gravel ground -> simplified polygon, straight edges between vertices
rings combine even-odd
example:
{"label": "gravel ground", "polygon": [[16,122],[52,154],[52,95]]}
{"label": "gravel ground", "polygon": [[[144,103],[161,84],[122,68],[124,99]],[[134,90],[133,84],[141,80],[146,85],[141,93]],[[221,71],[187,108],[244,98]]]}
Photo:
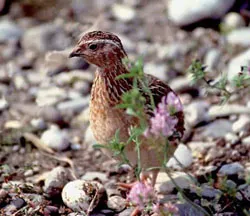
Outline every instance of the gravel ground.
{"label": "gravel ground", "polygon": [[[128,166],[121,166],[92,147],[95,141],[88,126],[88,108],[90,91],[94,75],[95,68],[80,59],[68,59],[67,56],[82,32],[93,30],[102,30],[114,32],[120,37],[131,60],[144,55],[144,70],[167,82],[179,95],[184,105],[186,128],[186,132],[176,155],[184,167],[180,168],[175,160],[171,160],[168,165],[173,168],[173,177],[191,200],[201,205],[212,215],[250,215],[250,112],[249,91],[243,91],[233,96],[226,105],[219,106],[220,99],[217,92],[206,92],[202,85],[192,85],[187,70],[193,59],[200,59],[207,67],[210,78],[215,79],[222,73],[227,73],[229,80],[240,71],[240,66],[250,66],[250,46],[249,5],[248,1],[202,1],[198,4],[179,0],[174,1],[132,0],[115,1],[111,0],[100,1],[96,0],[75,0],[29,1],[13,1],[8,11],[8,2],[0,1],[0,78],[0,215],[82,215],[75,205],[65,204],[65,196],[71,200],[70,190],[74,190],[74,196],[83,196],[76,186],[67,190],[65,184],[76,178],[82,181],[93,180],[100,196],[100,202],[90,215],[129,215],[134,208],[126,205],[126,191],[118,190],[115,184],[119,182],[129,182],[136,179]],[[178,206],[180,215],[204,215],[179,197],[178,192],[165,173],[161,173],[157,180],[156,188],[162,200],[169,200]],[[197,184],[187,178],[187,172],[197,180]],[[1,2],[6,3],[5,8],[1,8]],[[60,195],[63,188],[63,200]]]}

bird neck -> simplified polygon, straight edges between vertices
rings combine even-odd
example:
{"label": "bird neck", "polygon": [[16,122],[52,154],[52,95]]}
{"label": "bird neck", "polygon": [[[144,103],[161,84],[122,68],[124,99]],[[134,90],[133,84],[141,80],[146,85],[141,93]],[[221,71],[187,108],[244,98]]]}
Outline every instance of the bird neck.
{"label": "bird neck", "polygon": [[118,76],[124,74],[128,73],[128,71],[124,65],[122,64],[116,64],[112,65],[108,66],[110,67],[102,68],[98,68],[96,72],[94,83],[93,83],[91,96],[92,100],[97,100],[101,102],[103,104],[107,104],[108,106],[113,105],[119,104],[121,100],[121,97],[123,93],[129,91],[132,87],[132,79],[130,78],[123,78],[117,79]]}

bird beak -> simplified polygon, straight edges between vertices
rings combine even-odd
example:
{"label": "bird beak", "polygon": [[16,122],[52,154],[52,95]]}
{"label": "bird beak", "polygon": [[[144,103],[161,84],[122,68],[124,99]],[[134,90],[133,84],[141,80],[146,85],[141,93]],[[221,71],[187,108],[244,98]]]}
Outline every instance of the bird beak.
{"label": "bird beak", "polygon": [[77,47],[76,46],[70,54],[69,53],[69,58],[75,57],[79,57],[81,54],[80,53],[80,49]]}

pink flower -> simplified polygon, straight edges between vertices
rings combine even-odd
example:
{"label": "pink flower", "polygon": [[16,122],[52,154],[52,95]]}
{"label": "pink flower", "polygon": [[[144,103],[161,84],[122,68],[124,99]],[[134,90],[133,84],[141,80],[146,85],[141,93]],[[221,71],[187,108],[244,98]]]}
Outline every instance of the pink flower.
{"label": "pink flower", "polygon": [[159,214],[162,215],[177,214],[178,212],[178,208],[173,204],[169,202],[167,203],[163,203],[165,204],[161,205],[158,203],[154,204],[152,209],[153,211],[154,212]]}
{"label": "pink flower", "polygon": [[143,210],[147,204],[149,204],[156,200],[156,195],[155,195],[153,187],[149,185],[145,184],[141,182],[138,182],[133,186],[128,195],[128,199],[131,203],[139,208],[139,210]]}
{"label": "pink flower", "polygon": [[171,92],[166,96],[164,96],[158,106],[154,112],[154,116],[150,119],[150,127],[145,130],[144,135],[144,136],[149,137],[150,135],[154,135],[157,136],[162,135],[168,137],[172,135],[178,122],[178,120],[176,116],[174,116],[175,113],[183,110],[182,104],[181,103],[178,97],[172,92]]}

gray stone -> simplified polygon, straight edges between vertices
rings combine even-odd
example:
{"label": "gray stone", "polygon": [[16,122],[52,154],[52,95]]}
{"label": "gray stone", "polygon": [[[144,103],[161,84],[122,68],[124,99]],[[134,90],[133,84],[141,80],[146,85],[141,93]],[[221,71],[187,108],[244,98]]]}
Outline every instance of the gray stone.
{"label": "gray stone", "polygon": [[161,80],[163,81],[167,81],[168,80],[167,73],[167,66],[164,64],[148,63],[146,63],[144,67],[144,72],[151,75],[155,76]]}
{"label": "gray stone", "polygon": [[22,47],[23,45],[24,49],[33,50],[41,52],[45,52],[51,50],[62,50],[67,48],[70,44],[70,40],[66,35],[62,26],[52,23],[47,23],[45,24],[36,26],[27,30],[23,36],[22,43]]}
{"label": "gray stone", "polygon": [[124,208],[125,210],[126,204],[127,206],[127,201],[123,198],[120,196],[114,195],[116,196],[113,196],[109,197],[107,205],[109,208],[117,212],[121,212]]}
{"label": "gray stone", "polygon": [[63,102],[62,102],[57,105],[57,109],[62,112],[69,112],[67,111],[74,112],[79,112],[83,110],[89,103],[89,97],[83,97],[85,98],[81,97],[83,98],[79,98]]}
{"label": "gray stone", "polygon": [[223,194],[221,191],[210,186],[206,185],[205,185],[202,187],[201,196],[206,198],[210,198],[212,199],[217,197]]}
{"label": "gray stone", "polygon": [[232,123],[230,121],[223,119],[219,119],[221,120],[217,120],[211,123],[207,126],[205,126],[202,132],[202,136],[204,137],[219,138],[224,138],[227,133],[232,132]]}
{"label": "gray stone", "polygon": [[44,186],[43,189],[44,191],[50,198],[59,196],[64,186],[69,182],[70,178],[68,170],[63,167],[59,166],[50,171],[47,176],[44,182]]}
{"label": "gray stone", "polygon": [[225,105],[215,105],[211,106],[208,112],[209,118],[214,119],[219,117],[223,117],[230,116],[234,114],[250,114],[250,109],[248,107],[236,104],[229,104]]}
{"label": "gray stone", "polygon": [[211,1],[203,0],[195,1],[175,0],[170,0],[168,4],[168,13],[170,20],[174,22],[176,24],[182,26],[188,25],[207,18],[219,18],[223,16],[232,6],[234,4],[235,0],[209,0]]}
{"label": "gray stone", "polygon": [[235,144],[239,142],[239,137],[233,133],[227,133],[225,136],[225,140],[230,143],[233,144]]}
{"label": "gray stone", "polygon": [[196,101],[194,102],[193,102],[184,108],[185,118],[186,121],[189,125],[194,126],[203,121],[205,121],[209,120],[208,111],[210,105],[205,101]]}
{"label": "gray stone", "polygon": [[250,128],[250,117],[245,115],[241,115],[238,120],[233,123],[232,128],[232,129],[234,133],[238,133],[242,131],[248,131]]}
{"label": "gray stone", "polygon": [[[165,195],[170,193],[174,190],[175,186],[174,184],[169,177],[165,172],[160,172],[157,177],[155,188],[160,194],[164,194]],[[191,184],[193,183],[189,176],[186,173],[182,172],[174,172],[176,173],[172,173],[172,177],[180,188],[184,189],[185,188],[190,188]]]}
{"label": "gray stone", "polygon": [[128,22],[134,20],[136,16],[136,12],[135,9],[129,6],[124,4],[120,4],[116,3],[117,4],[113,4],[111,9],[114,16],[114,17],[123,22]]}
{"label": "gray stone", "polygon": [[229,30],[233,29],[237,29],[237,28],[245,26],[246,24],[242,16],[238,13],[234,12],[231,12],[227,14],[226,15],[223,20],[222,25],[224,25],[225,28]]}
{"label": "gray stone", "polygon": [[237,174],[244,171],[244,167],[239,163],[238,162],[234,162],[234,163],[224,165],[220,168],[219,173],[223,175],[230,175]]}
{"label": "gray stone", "polygon": [[215,159],[220,157],[224,155],[224,150],[216,148],[211,148],[207,153],[204,160],[206,161],[204,162],[209,162],[214,160]]}
{"label": "gray stone", "polygon": [[249,38],[250,32],[250,28],[245,27],[247,28],[242,28],[234,30],[228,34],[226,38],[229,44],[235,45],[239,45],[247,47],[250,45],[250,36]]}
{"label": "gray stone", "polygon": [[0,23],[0,43],[4,43],[9,41],[12,40],[19,40],[21,37],[23,33],[23,30],[20,28],[13,22],[7,19],[5,20],[1,20]]}
{"label": "gray stone", "polygon": [[241,66],[247,66],[249,65],[250,53],[250,49],[247,50],[241,53],[229,61],[227,72],[228,76],[228,80],[232,81],[235,76],[241,71]]}
{"label": "gray stone", "polygon": [[131,215],[134,210],[135,209],[131,207],[126,209],[125,210],[118,214],[118,216],[131,216]]}
{"label": "gray stone", "polygon": [[97,172],[91,171],[93,172],[88,171],[90,172],[86,172],[81,178],[81,179],[86,180],[96,180],[98,179],[102,181],[100,182],[106,182],[108,179],[106,174],[101,172]]}
{"label": "gray stone", "polygon": [[208,51],[205,56],[204,60],[204,64],[207,66],[206,70],[209,71],[214,70],[217,66],[220,60],[221,55],[221,51],[218,49],[214,48],[209,50]]}
{"label": "gray stone", "polygon": [[87,144],[93,145],[97,143],[95,139],[92,131],[90,127],[88,127],[85,133],[85,137],[84,142]]}
{"label": "gray stone", "polygon": [[45,123],[44,119],[40,118],[35,118],[37,119],[32,119],[31,122],[30,122],[33,127],[38,130],[44,130],[46,127],[46,121]]}
{"label": "gray stone", "polygon": [[250,136],[248,136],[242,139],[242,145],[243,143],[246,147],[250,147]]}
{"label": "gray stone", "polygon": [[70,144],[70,141],[68,133],[65,132],[67,131],[61,131],[57,126],[53,125],[48,129],[49,130],[44,131],[42,135],[41,136],[41,140],[44,144],[53,149],[58,151],[62,151],[68,148]]}
{"label": "gray stone", "polygon": [[[168,167],[171,167],[176,169],[180,169],[189,167],[192,164],[193,160],[192,153],[188,148],[186,145],[180,144],[177,148],[175,152],[174,153],[174,157],[170,158],[170,159],[167,164]],[[176,157],[177,159],[177,160],[175,159]],[[181,165],[179,163],[180,161]]]}
{"label": "gray stone", "polygon": [[4,98],[0,99],[0,112],[8,108],[9,106],[9,105],[8,101]]}

